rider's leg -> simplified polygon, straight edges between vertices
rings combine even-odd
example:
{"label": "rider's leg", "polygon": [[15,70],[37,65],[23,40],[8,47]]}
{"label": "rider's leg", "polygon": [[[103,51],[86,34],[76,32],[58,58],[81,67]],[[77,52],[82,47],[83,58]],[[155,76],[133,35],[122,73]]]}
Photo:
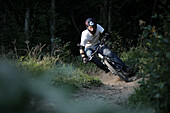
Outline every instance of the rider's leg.
{"label": "rider's leg", "polygon": [[125,66],[124,62],[113,52],[107,47],[105,46],[103,47],[98,51],[102,53],[100,54],[102,54],[108,57],[113,61],[122,65],[123,66]]}
{"label": "rider's leg", "polygon": [[123,70],[126,74],[127,73],[128,76],[132,74],[133,73],[133,69],[125,65],[125,63],[113,52],[108,48],[105,46],[103,47],[99,50],[100,53],[107,56],[114,62],[118,63],[120,65],[117,65],[117,67],[119,70]]}
{"label": "rider's leg", "polygon": [[114,62],[120,65],[118,65],[119,67],[117,68],[122,68],[126,66],[124,62],[113,52],[108,48],[105,46],[103,47],[99,50],[100,53],[108,57]]}
{"label": "rider's leg", "polygon": [[[106,72],[106,73],[110,71],[106,68],[106,67],[101,61],[96,58],[96,56],[94,56],[91,61],[95,64],[97,64],[95,65]],[[92,50],[88,48],[85,50],[87,56],[90,57],[92,53]]]}

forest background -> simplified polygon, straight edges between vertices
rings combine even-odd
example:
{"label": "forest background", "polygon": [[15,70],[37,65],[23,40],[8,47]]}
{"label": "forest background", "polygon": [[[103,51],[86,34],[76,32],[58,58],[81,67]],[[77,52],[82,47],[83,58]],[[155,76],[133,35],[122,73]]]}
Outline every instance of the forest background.
{"label": "forest background", "polygon": [[[136,70],[138,70],[138,74],[145,77],[149,75],[149,81],[141,81],[141,87],[136,91],[136,95],[132,96],[130,103],[135,104],[139,102],[143,104],[149,104],[158,112],[168,112],[169,110],[170,93],[169,89],[170,85],[169,73],[170,71],[169,67],[170,57],[170,7],[168,0],[92,0],[84,0],[82,1],[76,0],[6,0],[0,0],[0,53],[3,58],[10,59],[17,61],[17,65],[27,69],[36,75],[57,63],[73,63],[81,67],[81,69],[85,68],[84,64],[78,64],[78,62],[82,62],[79,53],[79,49],[76,44],[80,42],[81,32],[86,28],[84,24],[86,19],[90,17],[95,18],[98,23],[111,33],[111,38],[108,43],[109,47],[120,56],[123,61],[130,65],[135,65]],[[42,66],[42,62],[47,65]],[[56,82],[55,82],[57,84],[61,84]]]}

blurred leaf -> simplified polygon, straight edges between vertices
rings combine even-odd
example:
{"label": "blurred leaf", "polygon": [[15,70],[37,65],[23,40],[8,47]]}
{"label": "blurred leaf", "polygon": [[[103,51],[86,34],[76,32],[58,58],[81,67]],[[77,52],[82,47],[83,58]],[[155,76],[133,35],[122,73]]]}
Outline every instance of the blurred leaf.
{"label": "blurred leaf", "polygon": [[166,56],[169,60],[170,58],[170,52],[168,52],[167,54],[166,52]]}
{"label": "blurred leaf", "polygon": [[155,32],[152,33],[154,34],[152,35],[157,36],[157,33]]}
{"label": "blurred leaf", "polygon": [[151,25],[148,25],[147,28],[148,31],[151,31],[152,28]]}
{"label": "blurred leaf", "polygon": [[162,14],[159,14],[159,17],[161,20],[165,18],[164,17]]}
{"label": "blurred leaf", "polygon": [[163,41],[167,43],[170,41],[166,38],[163,38]]}
{"label": "blurred leaf", "polygon": [[147,37],[149,33],[148,32],[144,32],[143,31],[142,36],[146,38]]}
{"label": "blurred leaf", "polygon": [[162,96],[158,93],[153,97],[157,98],[161,98]]}
{"label": "blurred leaf", "polygon": [[158,17],[156,13],[151,17],[153,18],[157,18]]}
{"label": "blurred leaf", "polygon": [[161,83],[159,83],[160,90],[161,89],[163,89],[165,85],[165,83],[163,82]]}

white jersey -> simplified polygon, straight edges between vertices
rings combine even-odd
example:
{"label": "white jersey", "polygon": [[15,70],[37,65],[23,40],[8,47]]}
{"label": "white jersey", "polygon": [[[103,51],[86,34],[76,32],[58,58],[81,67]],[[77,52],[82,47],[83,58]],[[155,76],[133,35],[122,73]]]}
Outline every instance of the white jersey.
{"label": "white jersey", "polygon": [[81,35],[81,41],[80,45],[83,46],[85,46],[85,48],[94,48],[92,47],[100,42],[99,40],[100,34],[100,32],[101,34],[104,30],[105,29],[98,24],[97,25],[96,33],[94,35],[89,32],[88,29],[84,30]]}

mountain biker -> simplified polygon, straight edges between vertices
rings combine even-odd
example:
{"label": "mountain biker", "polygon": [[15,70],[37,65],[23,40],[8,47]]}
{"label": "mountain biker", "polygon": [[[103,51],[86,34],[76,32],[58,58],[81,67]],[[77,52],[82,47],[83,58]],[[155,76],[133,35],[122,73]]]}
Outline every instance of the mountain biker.
{"label": "mountain biker", "polygon": [[[80,50],[80,54],[82,58],[84,63],[85,63],[87,62],[87,58],[91,56],[91,55],[96,49],[99,45],[101,43],[100,38],[101,36],[104,37],[103,40],[107,40],[110,36],[110,35],[103,27],[96,23],[95,19],[93,18],[88,18],[85,22],[86,27],[87,29],[83,31],[81,35]],[[105,46],[103,46],[98,52],[103,55],[107,56],[108,57],[113,61],[118,63],[122,65],[120,66],[119,64],[118,68],[121,69],[125,68],[126,67],[122,60],[113,52],[107,47]],[[98,66],[96,67],[98,67],[106,72],[106,73],[109,72],[108,68],[99,60],[98,60],[95,55],[91,60],[91,62],[92,62]]]}

